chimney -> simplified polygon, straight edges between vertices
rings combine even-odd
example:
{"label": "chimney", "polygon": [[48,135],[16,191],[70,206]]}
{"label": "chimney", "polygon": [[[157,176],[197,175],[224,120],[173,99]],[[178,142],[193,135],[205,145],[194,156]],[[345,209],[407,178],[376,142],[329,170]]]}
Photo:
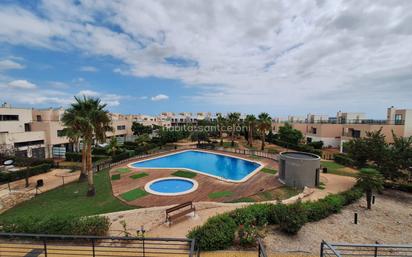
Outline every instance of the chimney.
{"label": "chimney", "polygon": [[387,109],[387,123],[390,124],[394,124],[395,116],[396,108],[395,110],[394,106],[391,106],[391,107]]}

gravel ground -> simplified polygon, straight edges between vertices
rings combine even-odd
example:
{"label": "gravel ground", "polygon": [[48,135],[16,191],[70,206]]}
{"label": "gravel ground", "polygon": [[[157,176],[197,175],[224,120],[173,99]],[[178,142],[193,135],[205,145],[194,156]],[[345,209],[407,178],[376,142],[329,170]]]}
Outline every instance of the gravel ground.
{"label": "gravel ground", "polygon": [[[377,241],[383,244],[412,244],[412,194],[391,190],[387,190],[381,195],[376,195],[376,204],[372,206],[372,210],[367,210],[365,197],[355,203],[344,208],[341,213],[333,215],[321,221],[306,224],[296,236],[287,236],[283,234],[274,227],[269,228],[268,232],[264,240],[267,248],[268,252],[304,252],[318,255],[321,241],[355,243],[374,243]],[[358,212],[359,216],[359,222],[356,226],[353,221],[354,212]]]}

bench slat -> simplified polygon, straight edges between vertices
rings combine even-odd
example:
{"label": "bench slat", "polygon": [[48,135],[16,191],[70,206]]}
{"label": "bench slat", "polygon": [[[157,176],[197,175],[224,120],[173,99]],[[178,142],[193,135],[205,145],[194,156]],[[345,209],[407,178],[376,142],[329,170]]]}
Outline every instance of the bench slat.
{"label": "bench slat", "polygon": [[184,216],[189,213],[193,212],[196,210],[193,208],[191,208],[173,215],[169,216],[169,220],[171,220]]}
{"label": "bench slat", "polygon": [[166,213],[168,214],[169,213],[183,208],[188,206],[192,206],[192,202],[188,202],[181,204],[174,207],[173,207],[166,209]]}

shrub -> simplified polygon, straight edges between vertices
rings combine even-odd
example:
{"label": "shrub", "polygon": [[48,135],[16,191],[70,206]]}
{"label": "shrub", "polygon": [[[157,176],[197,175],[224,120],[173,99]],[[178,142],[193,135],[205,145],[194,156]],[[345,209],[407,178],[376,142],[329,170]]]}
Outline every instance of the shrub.
{"label": "shrub", "polygon": [[411,183],[407,184],[397,183],[389,182],[385,182],[384,185],[385,188],[389,188],[398,190],[410,193],[412,193],[412,185]]}
{"label": "shrub", "polygon": [[280,218],[280,229],[284,232],[288,234],[296,234],[307,221],[307,218],[305,208],[304,208],[302,203],[298,202],[298,203],[287,205],[286,210],[286,211]]}
{"label": "shrub", "polygon": [[0,175],[0,182],[9,182],[25,178],[27,171],[29,177],[40,174],[48,172],[53,166],[53,165],[49,163],[46,163],[32,167],[28,169],[24,169],[17,171],[9,173],[5,173],[1,172]]}
{"label": "shrub", "polygon": [[92,154],[95,155],[107,155],[107,151],[106,148],[100,147],[94,147],[92,150]]}
{"label": "shrub", "polygon": [[309,145],[316,149],[322,149],[322,148],[324,144],[324,142],[322,141],[314,141],[307,144],[308,145]]}
{"label": "shrub", "polygon": [[[65,157],[67,161],[77,162],[81,162],[82,160],[82,156],[81,152],[66,152]],[[93,155],[92,157],[92,161],[95,162],[107,159],[109,158],[109,156],[103,155]]]}
{"label": "shrub", "polygon": [[337,163],[347,166],[354,166],[354,161],[349,157],[347,155],[338,153],[334,155],[334,161]]}
{"label": "shrub", "polygon": [[205,224],[199,227],[194,228],[188,233],[187,237],[195,239],[198,245],[201,250],[221,250],[231,246],[233,241],[234,241],[236,228],[237,228],[235,221],[227,214],[222,214],[209,218]]}
{"label": "shrub", "polygon": [[0,221],[0,231],[8,233],[24,233],[47,234],[77,235],[87,235],[104,236],[108,231],[110,226],[110,222],[108,218],[103,216],[81,217],[65,216],[67,217],[57,216],[53,216],[38,218],[29,217]]}
{"label": "shrub", "polygon": [[124,152],[113,156],[112,159],[113,164],[115,162],[117,162],[123,160],[124,160],[130,157],[130,156],[129,152]]}

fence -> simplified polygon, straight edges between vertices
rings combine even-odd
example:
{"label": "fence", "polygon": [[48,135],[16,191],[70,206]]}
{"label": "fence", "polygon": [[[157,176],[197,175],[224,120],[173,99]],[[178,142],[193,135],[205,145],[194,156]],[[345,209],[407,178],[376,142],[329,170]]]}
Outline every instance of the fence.
{"label": "fence", "polygon": [[202,149],[206,149],[224,152],[231,153],[246,155],[250,155],[260,157],[271,159],[277,161],[278,161],[278,156],[280,155],[276,154],[270,153],[257,150],[247,149],[223,148],[225,147],[216,146],[212,145],[197,145],[197,148]]}
{"label": "fence", "polygon": [[266,249],[265,248],[261,239],[259,238],[257,238],[258,250],[258,257],[267,257]]}
{"label": "fence", "polygon": [[400,245],[378,244],[353,244],[333,243],[329,243],[322,240],[321,247],[321,251],[320,256],[322,257],[331,256],[336,257],[355,256],[359,256],[366,257],[371,256],[375,257],[384,256],[388,257],[393,256],[412,256],[412,245]]}
{"label": "fence", "polygon": [[107,237],[85,236],[44,235],[34,234],[20,234],[0,233],[0,256],[42,256],[46,257],[63,256],[108,256],[137,257],[170,256],[187,256],[191,257],[198,256],[196,249],[195,240],[191,239],[163,238],[127,237]]}

